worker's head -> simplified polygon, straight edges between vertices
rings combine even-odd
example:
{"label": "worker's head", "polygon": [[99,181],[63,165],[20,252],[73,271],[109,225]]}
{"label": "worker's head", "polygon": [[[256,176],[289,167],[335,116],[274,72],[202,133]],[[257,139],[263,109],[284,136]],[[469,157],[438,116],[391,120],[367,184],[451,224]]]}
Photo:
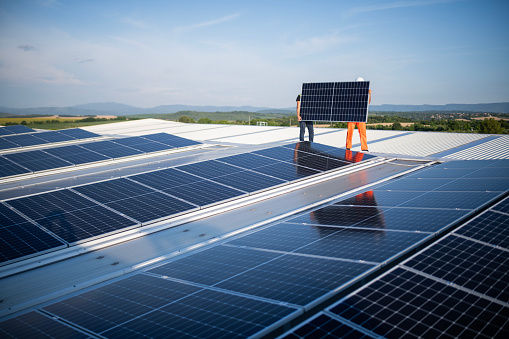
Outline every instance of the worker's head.
{"label": "worker's head", "polygon": [[358,77],[354,80],[357,81],[365,81],[362,77]]}

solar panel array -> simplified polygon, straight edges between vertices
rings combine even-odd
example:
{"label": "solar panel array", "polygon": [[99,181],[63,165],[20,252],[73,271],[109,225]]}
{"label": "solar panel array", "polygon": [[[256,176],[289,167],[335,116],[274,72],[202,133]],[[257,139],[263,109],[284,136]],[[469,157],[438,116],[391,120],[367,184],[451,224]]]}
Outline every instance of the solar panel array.
{"label": "solar panel array", "polygon": [[[200,144],[199,142],[164,133],[155,134],[135,137],[129,137],[107,141],[100,141],[77,145],[72,145],[56,147],[43,150],[37,150],[0,155],[0,177],[5,177],[77,165],[131,156]],[[87,131],[75,129],[61,131],[66,137],[81,138],[86,138],[91,137]],[[48,134],[53,132],[47,132],[45,133],[37,133],[37,135]],[[23,135],[28,138],[31,135]]]}
{"label": "solar panel array", "polygon": [[[368,338],[457,337],[506,338],[509,334],[509,233],[507,226],[509,222],[508,197],[475,217],[365,286],[345,297],[307,321],[284,334],[282,338],[338,337],[351,331]],[[454,167],[462,162],[454,162],[450,168],[446,163],[440,171],[415,173],[423,186],[430,184],[438,190],[455,188],[461,194],[476,190],[481,193],[481,183],[487,180],[486,176],[500,180],[499,191],[509,191],[507,162],[495,162],[490,167],[466,170]],[[452,171],[463,176],[450,184],[444,184],[443,176],[453,177]],[[398,188],[404,187],[404,181],[416,181],[411,179],[400,179]],[[474,185],[473,177],[483,178]]]}
{"label": "solar panel array", "polygon": [[[171,217],[239,197],[271,188],[345,166],[374,156],[361,153],[340,151],[336,148],[305,142],[282,147],[278,147],[211,160],[104,181],[41,194],[18,198],[4,201],[6,209],[10,208],[20,220],[6,225],[1,221],[2,228],[14,225],[29,224],[35,228],[39,227],[46,236],[54,240],[49,247],[53,249],[63,244],[73,244],[86,241],[118,231]],[[13,253],[9,248],[15,248],[22,241],[30,245],[33,240],[23,237],[15,238],[7,236],[0,238],[7,246],[0,248],[0,262],[15,259],[38,251]],[[49,160],[33,156],[32,162],[44,164]],[[152,135],[162,142],[166,140],[165,135]],[[179,145],[185,145],[186,141],[178,138]],[[126,138],[137,141],[146,137]],[[329,149],[334,155],[327,153]]]}
{"label": "solar panel array", "polygon": [[[29,133],[14,135],[2,135],[0,138],[0,150],[7,150],[13,148],[26,147],[51,143],[71,141],[96,137],[99,137],[100,135],[77,128],[71,129],[56,131]],[[28,128],[29,131],[33,132],[33,130]]]}
{"label": "solar panel array", "polygon": [[2,127],[0,129],[0,136],[10,135],[26,133],[35,132],[34,130],[30,128],[23,125],[12,125],[14,126],[10,126]]}
{"label": "solar panel array", "polygon": [[[410,178],[391,181],[382,186],[270,225],[206,249],[170,261],[131,276],[43,307],[39,311],[60,326],[64,325],[103,337],[140,336],[257,337],[268,334],[394,261],[446,231],[484,206],[506,194],[509,188],[506,182],[495,192],[482,196],[475,207],[470,206],[471,197],[463,198],[464,190],[454,190],[459,206],[428,207],[429,194],[442,192],[440,187],[417,191],[410,189],[395,198],[390,197],[393,187],[401,186],[401,181],[423,176],[432,181],[439,180],[448,164],[443,164],[420,172]],[[322,312],[286,335],[290,338],[337,337],[348,335],[355,337],[388,337],[419,336],[425,331],[435,338],[443,332],[470,336],[471,332],[459,331],[452,318],[462,319],[460,328],[476,328],[475,334],[506,335],[508,327],[507,284],[500,284],[507,280],[507,249],[496,249],[502,243],[507,243],[507,200],[491,209],[500,219],[489,217],[491,227],[486,231],[484,226],[474,227],[473,234],[480,234],[483,240],[479,241],[462,227],[449,236],[460,242],[471,241],[474,247],[487,246],[489,250],[475,250],[443,240],[434,244],[435,250],[426,249],[373,283]],[[508,178],[509,161],[499,161],[488,166],[468,169],[455,181],[485,173],[491,178]],[[17,318],[0,323],[0,331],[15,336],[25,330],[26,326],[15,327]],[[438,272],[450,273],[449,268],[441,269],[443,255],[459,258],[452,275],[432,276]],[[490,299],[483,298],[480,292],[468,292],[472,285],[480,291],[491,285]],[[480,254],[489,253],[482,273],[476,265]],[[478,274],[472,278],[461,262],[466,260]],[[486,233],[493,235],[494,243],[486,243]],[[481,274],[495,278],[487,281],[478,279]],[[283,154],[286,150],[276,149],[273,154]],[[425,325],[414,328],[416,319]],[[444,283],[445,279],[453,279],[454,284]],[[391,216],[399,213],[403,220]]]}
{"label": "solar panel array", "polygon": [[303,121],[327,121],[350,122],[367,122],[369,93],[369,81],[357,81],[353,82],[338,82],[316,83],[303,83],[300,104],[300,114]]}

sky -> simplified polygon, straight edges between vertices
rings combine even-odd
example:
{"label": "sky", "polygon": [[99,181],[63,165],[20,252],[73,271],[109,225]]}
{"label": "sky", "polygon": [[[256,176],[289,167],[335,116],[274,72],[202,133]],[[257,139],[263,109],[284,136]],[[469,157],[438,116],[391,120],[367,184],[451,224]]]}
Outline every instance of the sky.
{"label": "sky", "polygon": [[113,102],[144,108],[173,104],[286,108],[295,106],[295,100],[305,82],[330,82],[353,81],[359,76],[369,81],[373,92],[371,104],[428,104],[509,102],[509,0],[373,0],[253,1],[87,0],[0,0],[0,106],[15,108],[46,107],[64,107],[90,103]]}

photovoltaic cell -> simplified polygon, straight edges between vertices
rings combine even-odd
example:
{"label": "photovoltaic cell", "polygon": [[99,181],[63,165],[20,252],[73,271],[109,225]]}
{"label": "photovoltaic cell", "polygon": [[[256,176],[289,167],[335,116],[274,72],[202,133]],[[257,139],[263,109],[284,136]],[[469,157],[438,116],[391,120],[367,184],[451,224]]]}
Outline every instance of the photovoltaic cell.
{"label": "photovoltaic cell", "polygon": [[164,192],[198,206],[202,207],[225,200],[233,198],[244,194],[246,193],[236,189],[224,186],[217,183],[206,180],[164,189]]}
{"label": "photovoltaic cell", "polygon": [[117,144],[111,141],[100,141],[81,145],[80,146],[84,148],[101,154],[110,158],[117,158],[135,155],[144,153],[138,150]]}
{"label": "photovoltaic cell", "polygon": [[509,261],[509,251],[498,249],[494,247],[485,245],[466,239],[453,236],[449,236],[434,244],[405,263],[405,265],[414,269],[439,278],[502,301],[505,303],[509,303],[509,273],[508,269]]}
{"label": "photovoltaic cell", "polygon": [[209,160],[207,161],[199,162],[181,166],[178,167],[179,170],[199,176],[203,178],[211,179],[222,176],[226,175],[240,172],[245,171],[245,169],[237,167],[224,163],[214,160]]}
{"label": "photovoltaic cell", "polygon": [[280,163],[280,161],[261,156],[253,153],[246,153],[220,158],[216,160],[246,169],[255,169],[260,167],[277,163]]}
{"label": "photovoltaic cell", "polygon": [[90,338],[90,336],[52,318],[35,311],[30,312],[2,322],[0,322],[0,336],[7,338],[64,338],[83,339]]}
{"label": "photovoltaic cell", "polygon": [[213,178],[212,180],[245,192],[254,192],[260,190],[265,189],[279,185],[285,183],[285,181],[280,179],[261,174],[255,172],[247,171],[244,171],[235,173]]}
{"label": "photovoltaic cell", "polygon": [[61,142],[65,141],[76,140],[75,139],[67,135],[61,133],[57,131],[49,131],[47,132],[41,132],[34,135],[38,138],[50,143],[57,142]]}
{"label": "photovoltaic cell", "polygon": [[292,181],[297,180],[320,173],[316,170],[305,167],[283,162],[279,162],[274,164],[261,167],[257,167],[252,170],[254,171],[271,176],[284,180],[288,181]]}
{"label": "photovoltaic cell", "polygon": [[400,268],[393,271],[351,295],[338,304],[331,307],[330,311],[335,314],[382,336],[389,338],[416,337],[434,338],[447,336],[467,338],[476,337],[503,338],[509,335],[508,319],[509,307],[490,301],[451,286]]}
{"label": "photovoltaic cell", "polygon": [[118,178],[120,179],[109,180],[91,184],[73,187],[74,190],[91,198],[101,203],[107,204],[111,202],[125,199],[141,195],[155,192],[154,190],[125,178]]}
{"label": "photovoltaic cell", "polygon": [[63,243],[31,223],[4,205],[0,203],[0,262],[3,262],[51,249],[65,245]]}
{"label": "photovoltaic cell", "polygon": [[32,134],[26,134],[9,136],[3,137],[5,138],[12,143],[13,143],[22,147],[26,147],[31,146],[48,143],[49,142],[39,138],[34,134],[39,134],[40,133],[36,133]]}
{"label": "photovoltaic cell", "polygon": [[400,205],[402,207],[434,208],[466,209],[475,209],[487,203],[501,194],[500,192],[451,192],[431,191],[433,192],[428,192]]}
{"label": "photovoltaic cell", "polygon": [[355,82],[340,82],[318,83],[303,83],[300,106],[300,113],[302,120],[309,121],[330,121],[353,122],[367,122],[369,91],[369,81],[357,81]]}
{"label": "photovoltaic cell", "polygon": [[76,145],[68,145],[70,146],[57,147],[43,150],[47,153],[64,160],[76,165],[106,160],[111,158],[107,157],[103,155],[89,150]]}
{"label": "photovoltaic cell", "polygon": [[376,156],[360,152],[350,151],[344,149],[317,143],[311,143],[306,141],[304,142],[299,142],[295,144],[283,145],[282,147],[293,149],[297,149],[301,152],[304,152],[334,158],[334,159],[346,161],[350,163],[356,163],[365,160],[370,159]]}
{"label": "photovoltaic cell", "polygon": [[473,172],[466,175],[465,178],[475,178],[479,179],[492,178],[509,178],[509,171],[507,167],[492,167],[490,168],[484,168]]}
{"label": "photovoltaic cell", "polygon": [[2,156],[0,156],[0,177],[4,177],[9,176],[22,174],[31,172],[31,171],[11,161],[10,161]]}
{"label": "photovoltaic cell", "polygon": [[371,206],[394,207],[404,203],[417,197],[425,193],[421,191],[393,191],[375,190],[371,190],[356,195],[354,197],[343,200],[336,203],[333,205],[344,205],[367,206]]}
{"label": "photovoltaic cell", "polygon": [[343,323],[322,312],[321,311],[318,315],[313,317],[295,328],[284,334],[281,338],[286,339],[325,338],[333,339],[334,338],[357,338],[361,339],[368,338],[376,338],[376,336],[372,336],[360,331],[345,323]]}
{"label": "photovoltaic cell", "polygon": [[4,129],[14,134],[19,134],[26,133],[35,132],[34,130],[30,128],[23,125],[14,125],[12,126],[7,126],[2,129]]}
{"label": "photovoltaic cell", "polygon": [[492,245],[501,247],[509,250],[509,234],[507,231],[507,225],[509,225],[509,215],[490,211],[488,211],[473,219],[463,226],[454,231],[454,233],[460,235],[484,242]]}
{"label": "photovoltaic cell", "polygon": [[96,137],[100,137],[100,135],[95,133],[90,132],[82,129],[76,128],[72,129],[67,129],[59,130],[58,132],[76,139],[83,139]]}
{"label": "photovoltaic cell", "polygon": [[7,159],[34,172],[39,171],[63,167],[74,165],[62,159],[57,158],[52,155],[40,150],[35,150],[24,152],[14,153],[3,155]]}
{"label": "photovoltaic cell", "polygon": [[390,190],[413,191],[420,191],[441,190],[441,187],[450,182],[450,179],[442,178],[410,178],[405,177],[398,179],[390,180],[378,187],[381,190]]}
{"label": "photovoltaic cell", "polygon": [[150,140],[145,139],[141,137],[130,137],[128,138],[116,139],[112,142],[125,146],[147,153],[161,151],[170,149],[174,147]]}
{"label": "photovoltaic cell", "polygon": [[200,144],[200,143],[192,140],[165,133],[159,133],[155,134],[147,135],[142,136],[143,138],[161,143],[169,146],[176,147],[183,147]]}
{"label": "photovoltaic cell", "polygon": [[45,228],[69,243],[101,235],[127,227],[134,226],[134,222],[91,201],[69,190],[56,191],[12,200],[5,202],[13,207]]}
{"label": "photovoltaic cell", "polygon": [[137,175],[130,176],[129,179],[143,184],[159,190],[164,190],[177,187],[183,185],[189,184],[204,180],[203,178],[193,175],[187,173],[173,168],[168,169],[159,170],[141,174]]}
{"label": "photovoltaic cell", "polygon": [[364,220],[372,218],[367,225],[372,225],[377,228],[385,228],[385,224],[382,216],[378,217],[385,209],[374,207],[346,206],[330,205],[296,217],[289,220],[289,222],[302,223],[327,226],[349,226],[357,224]]}
{"label": "photovoltaic cell", "polygon": [[506,199],[499,203],[495,206],[494,205],[493,210],[499,211],[504,213],[508,213],[509,215],[509,200],[507,197]]}
{"label": "photovoltaic cell", "polygon": [[462,178],[454,180],[436,189],[442,191],[499,191],[503,192],[505,191],[509,191],[509,177],[505,178],[467,178]]}
{"label": "photovoltaic cell", "polygon": [[0,149],[7,149],[19,147],[21,146],[17,144],[8,140],[8,138],[6,138],[2,137],[1,139],[0,137]]}
{"label": "photovoltaic cell", "polygon": [[[48,306],[43,310],[104,337],[137,337],[142,333],[150,337],[209,337],[213,338],[228,337],[248,337],[254,335],[274,323],[296,312],[294,308],[205,289],[172,281],[140,274]],[[77,305],[90,305],[86,310]]]}
{"label": "photovoltaic cell", "polygon": [[472,173],[478,169],[464,168],[448,168],[443,165],[438,165],[428,168],[413,172],[406,177],[411,178],[442,178],[453,179],[460,178]]}

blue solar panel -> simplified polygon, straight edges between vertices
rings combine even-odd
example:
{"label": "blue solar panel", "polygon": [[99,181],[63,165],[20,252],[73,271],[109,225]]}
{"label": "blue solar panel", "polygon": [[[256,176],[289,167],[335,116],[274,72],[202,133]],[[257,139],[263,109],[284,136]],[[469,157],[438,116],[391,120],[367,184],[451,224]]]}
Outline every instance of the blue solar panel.
{"label": "blue solar panel", "polygon": [[59,247],[64,245],[63,243],[31,223],[4,205],[0,203],[0,262],[8,261]]}
{"label": "blue solar panel", "polygon": [[21,166],[10,161],[2,156],[0,156],[0,177],[4,177],[8,176],[17,175],[25,173],[30,173],[31,171]]}
{"label": "blue solar panel", "polygon": [[41,139],[50,143],[57,142],[61,142],[65,141],[76,140],[75,139],[67,135],[61,133],[57,131],[51,131],[47,132],[44,132],[38,133],[33,136],[35,136],[40,139]]}
{"label": "blue solar panel", "polygon": [[40,133],[35,133],[33,134],[28,134],[16,135],[4,137],[7,140],[13,143],[22,147],[25,147],[37,145],[48,143],[48,141],[41,139],[35,135]]}
{"label": "blue solar panel", "polygon": [[99,141],[97,142],[89,143],[81,145],[80,146],[91,151],[93,151],[108,157],[111,158],[117,158],[135,155],[142,154],[143,152],[124,146],[115,143],[111,141]]}
{"label": "blue solar panel", "polygon": [[[66,321],[86,329],[97,335],[110,338],[117,337],[137,337],[142,333],[148,336],[165,338],[172,337],[215,337],[249,337],[263,331],[267,327],[296,312],[295,308],[206,289],[199,287],[140,274],[45,307],[45,311]],[[74,305],[89,305],[91,308],[84,309]]]}
{"label": "blue solar panel", "polygon": [[274,164],[261,167],[257,167],[253,170],[257,172],[278,178],[284,180],[288,181],[292,181],[302,179],[320,173],[319,171],[305,167],[293,164],[283,162],[279,162]]}
{"label": "blue solar panel", "polygon": [[5,202],[15,208],[23,214],[69,243],[101,235],[127,227],[134,226],[136,223],[128,219],[68,190],[56,191],[12,200]]}
{"label": "blue solar panel", "polygon": [[23,125],[14,125],[12,126],[7,126],[3,128],[6,130],[7,130],[12,133],[17,134],[34,132],[34,130],[30,128]]}
{"label": "blue solar panel", "polygon": [[349,151],[344,149],[317,143],[303,142],[299,142],[294,144],[284,145],[282,147],[293,149],[297,149],[299,151],[323,156],[328,157],[339,160],[346,161],[350,163],[355,163],[373,158],[377,157],[376,156],[360,152]]}
{"label": "blue solar panel", "polygon": [[61,159],[57,158],[52,155],[40,150],[34,150],[36,151],[31,151],[16,153],[7,154],[2,156],[9,160],[34,172],[39,171],[63,167],[72,166],[73,164]]}
{"label": "blue solar panel", "polygon": [[117,139],[113,140],[113,142],[144,152],[154,152],[166,150],[173,148],[173,146],[169,146],[161,143],[145,139],[141,137],[128,137],[130,138]]}
{"label": "blue solar panel", "polygon": [[339,82],[317,83],[303,83],[300,104],[300,113],[302,120],[309,121],[330,121],[353,122],[366,122],[368,113],[369,85],[369,81],[357,81],[353,82]]}
{"label": "blue solar panel", "polygon": [[507,197],[506,199],[499,203],[495,206],[493,208],[494,210],[502,212],[507,213],[509,214],[509,200]]}
{"label": "blue solar panel", "polygon": [[447,236],[439,242],[434,244],[405,263],[406,266],[444,280],[502,301],[505,303],[509,303],[509,265],[509,251],[489,246],[463,238],[452,236]]}
{"label": "blue solar panel", "polygon": [[0,332],[7,338],[64,338],[83,339],[90,338],[90,335],[84,333],[61,322],[54,318],[42,314],[38,312],[33,311],[2,322],[0,322]]}
{"label": "blue solar panel", "polygon": [[442,186],[452,181],[450,179],[442,178],[410,178],[404,177],[402,178],[388,181],[380,186],[379,189],[388,190],[393,190],[416,191],[426,191],[438,189],[440,190]]}
{"label": "blue solar panel", "polygon": [[321,312],[312,318],[311,318],[301,325],[300,325],[281,336],[281,339],[329,338],[329,339],[340,338],[364,339],[365,338],[376,338],[376,336],[365,333],[360,330],[355,328],[351,325],[342,322],[337,319],[332,318],[331,316]]}
{"label": "blue solar panel", "polygon": [[260,167],[277,163],[281,161],[260,156],[253,153],[246,153],[220,158],[216,160],[246,169],[254,169]]}
{"label": "blue solar panel", "polygon": [[245,169],[237,167],[224,163],[214,160],[205,161],[194,163],[187,165],[179,166],[178,169],[204,178],[210,179],[222,176],[239,172],[245,171]]}
{"label": "blue solar panel", "polygon": [[17,144],[12,142],[7,138],[2,137],[1,139],[0,137],[0,149],[7,149],[19,147],[21,146]]}
{"label": "blue solar panel", "polygon": [[367,206],[373,206],[394,207],[411,200],[425,193],[426,192],[414,191],[391,191],[375,190],[371,190],[356,195],[354,197],[339,201],[334,205],[344,205]]}
{"label": "blue solar panel", "polygon": [[171,168],[170,169],[166,169],[130,176],[129,179],[134,180],[138,182],[151,187],[159,190],[163,190],[204,180],[205,179]]}
{"label": "blue solar panel", "polygon": [[289,221],[297,223],[303,223],[327,226],[349,226],[354,225],[364,220],[374,217],[370,223],[379,228],[385,228],[385,224],[382,217],[376,217],[386,209],[376,207],[354,206],[348,206],[330,205],[290,219]]}
{"label": "blue solar panel", "polygon": [[460,235],[473,239],[509,250],[509,232],[507,232],[507,227],[509,224],[509,215],[492,211],[488,211],[483,213],[467,223],[462,227],[454,231],[454,233]]}
{"label": "blue solar panel", "polygon": [[67,129],[59,130],[58,132],[65,135],[72,137],[76,139],[83,139],[96,137],[100,137],[100,135],[82,129],[76,128],[72,129]]}
{"label": "blue solar panel", "polygon": [[10,131],[4,127],[2,126],[0,126],[0,136],[11,135],[15,134],[11,131]]}
{"label": "blue solar panel", "polygon": [[195,206],[164,194],[124,178],[97,183],[93,184],[76,187],[73,189],[109,207],[142,223],[158,219],[187,211],[195,208]]}
{"label": "blue solar panel", "polygon": [[330,308],[331,312],[353,323],[363,327],[377,334],[388,338],[419,337],[426,338],[451,337],[474,338],[472,337],[501,338],[509,337],[509,329],[507,322],[508,306],[486,300],[481,297],[456,288],[448,284],[398,268],[350,296],[338,304]]}
{"label": "blue solar panel", "polygon": [[68,145],[70,146],[57,147],[43,150],[47,153],[76,165],[81,164],[111,159],[103,155],[89,150],[76,145]]}
{"label": "blue solar panel", "polygon": [[197,182],[168,188],[163,191],[167,193],[198,206],[202,207],[246,194],[245,193],[236,189],[224,186],[214,182],[206,180]]}
{"label": "blue solar panel", "polygon": [[167,145],[174,147],[183,147],[200,144],[200,143],[192,140],[165,133],[159,133],[155,134],[147,135],[142,136],[143,138],[161,143]]}
{"label": "blue solar panel", "polygon": [[261,174],[255,172],[247,171],[244,171],[235,173],[213,178],[212,180],[237,189],[241,190],[245,192],[253,192],[269,188],[285,183],[285,181],[280,179]]}
{"label": "blue solar panel", "polygon": [[428,192],[400,205],[402,207],[438,208],[475,209],[487,203],[500,195],[500,192],[440,192],[435,191],[431,192]]}

